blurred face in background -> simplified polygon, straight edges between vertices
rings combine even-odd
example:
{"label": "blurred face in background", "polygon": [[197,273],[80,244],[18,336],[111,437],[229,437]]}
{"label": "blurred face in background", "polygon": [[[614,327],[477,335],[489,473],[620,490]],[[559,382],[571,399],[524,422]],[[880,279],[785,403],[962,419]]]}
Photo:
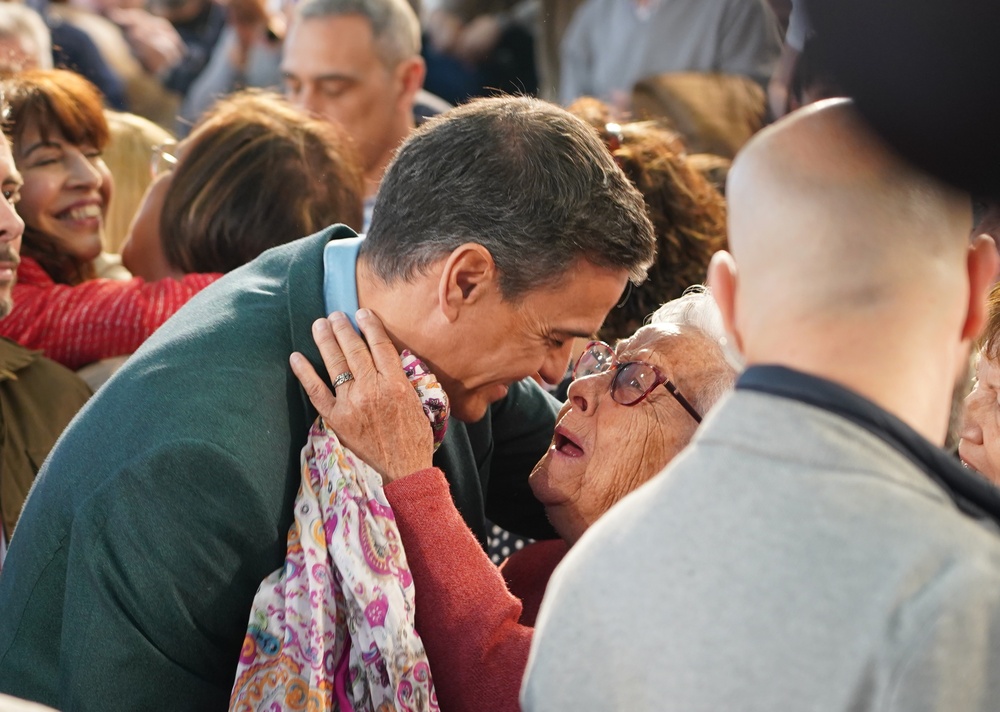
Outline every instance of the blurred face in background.
{"label": "blurred face in background", "polygon": [[92,145],[71,143],[57,130],[50,130],[44,138],[36,126],[27,126],[14,150],[15,161],[24,181],[18,209],[27,226],[54,239],[61,249],[81,262],[88,262],[100,255],[107,211],[113,188],[112,178],[99,149]]}
{"label": "blurred face in background", "polygon": [[292,24],[285,42],[282,66],[285,96],[295,105],[316,116],[342,125],[358,147],[364,173],[377,183],[394,150],[413,126],[412,108],[414,97],[423,82],[423,61],[418,57],[406,59],[391,67],[386,65],[378,54],[370,20],[360,15],[348,15],[297,19]]}
{"label": "blurred face in background", "polygon": [[19,200],[22,181],[17,171],[9,145],[5,137],[0,133],[0,188],[2,195],[0,202],[0,318],[9,314],[13,306],[12,291],[16,276],[16,272],[20,259],[19,255],[24,224],[14,208]]}
{"label": "blurred face in background", "polygon": [[14,72],[39,68],[38,61],[38,50],[28,38],[21,38],[13,36],[0,36],[0,72]]}
{"label": "blurred face in background", "polygon": [[131,273],[148,281],[153,281],[167,277],[181,278],[183,273],[170,265],[163,249],[160,227],[164,203],[173,180],[174,172],[182,154],[177,144],[165,144],[154,149],[154,178],[147,190],[129,228],[128,234],[121,250],[122,262]]}

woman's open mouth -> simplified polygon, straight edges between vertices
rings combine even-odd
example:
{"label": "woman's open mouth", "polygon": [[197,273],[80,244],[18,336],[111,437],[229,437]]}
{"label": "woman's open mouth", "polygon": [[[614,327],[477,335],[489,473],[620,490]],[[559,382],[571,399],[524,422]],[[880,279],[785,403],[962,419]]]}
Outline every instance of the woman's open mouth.
{"label": "woman's open mouth", "polygon": [[556,429],[553,440],[553,447],[557,453],[570,457],[579,457],[584,454],[584,450],[574,437],[574,436],[560,427]]}
{"label": "woman's open mouth", "polygon": [[55,214],[55,218],[61,222],[91,229],[95,229],[100,226],[103,218],[103,206],[97,203],[90,203],[88,204],[77,205]]}

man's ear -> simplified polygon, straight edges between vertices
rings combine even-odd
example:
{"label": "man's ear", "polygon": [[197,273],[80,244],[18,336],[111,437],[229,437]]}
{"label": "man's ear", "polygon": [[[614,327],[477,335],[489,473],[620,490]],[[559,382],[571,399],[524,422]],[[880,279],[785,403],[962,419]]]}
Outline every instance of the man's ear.
{"label": "man's ear", "polygon": [[450,322],[457,320],[462,309],[475,304],[499,290],[498,275],[494,261],[489,250],[477,243],[466,243],[456,248],[446,259],[439,279],[439,302],[443,313]]}
{"label": "man's ear", "polygon": [[417,56],[401,61],[395,70],[400,89],[399,100],[404,104],[406,109],[412,112],[412,108],[416,95],[422,89],[426,73],[426,67],[424,58]]}
{"label": "man's ear", "polygon": [[734,348],[743,354],[743,349],[741,339],[736,327],[735,305],[738,271],[736,263],[732,255],[728,251],[720,250],[715,253],[710,262],[707,275],[707,283],[720,310],[724,328]]}
{"label": "man's ear", "polygon": [[970,288],[967,316],[961,332],[962,341],[977,339],[989,316],[987,304],[989,294],[995,282],[1000,262],[1000,256],[993,238],[984,233],[974,238],[968,249],[967,268]]}

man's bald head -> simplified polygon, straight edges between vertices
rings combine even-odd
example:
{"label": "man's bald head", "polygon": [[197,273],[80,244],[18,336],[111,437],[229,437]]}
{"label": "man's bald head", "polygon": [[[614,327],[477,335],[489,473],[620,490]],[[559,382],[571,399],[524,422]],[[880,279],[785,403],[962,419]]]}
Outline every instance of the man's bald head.
{"label": "man's bald head", "polygon": [[925,289],[937,290],[964,278],[964,260],[971,223],[970,199],[918,171],[889,151],[862,123],[849,100],[831,100],[805,108],[757,135],[735,159],[728,184],[730,246],[739,268],[742,300],[774,315],[774,300],[782,302],[782,308],[815,318],[829,312],[848,317],[851,310],[875,310],[906,300]]}
{"label": "man's bald head", "polygon": [[841,383],[897,415],[934,442],[943,442],[955,380],[966,368],[970,345],[985,321],[985,297],[997,269],[998,255],[990,237],[970,237],[971,204],[968,198],[913,168],[889,151],[857,117],[850,101],[832,100],[802,109],[757,135],[736,158],[728,180],[729,242],[732,252],[715,255],[708,276],[727,328],[749,364],[778,364]]}

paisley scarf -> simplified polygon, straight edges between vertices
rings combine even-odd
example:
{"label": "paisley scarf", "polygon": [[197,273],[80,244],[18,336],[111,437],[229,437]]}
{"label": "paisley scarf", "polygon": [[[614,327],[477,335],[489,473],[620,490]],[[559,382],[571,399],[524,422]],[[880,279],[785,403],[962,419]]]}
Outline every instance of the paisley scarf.
{"label": "paisley scarf", "polygon": [[[380,475],[341,444],[320,417],[311,428],[301,455],[302,481],[295,503],[294,522],[288,534],[285,566],[264,579],[254,599],[230,703],[230,710],[331,710],[380,712],[438,710],[432,679],[422,642],[414,627],[414,587],[392,511],[385,497]],[[449,413],[447,396],[420,360],[405,350],[401,356],[404,370],[420,396],[434,431],[435,449],[443,439]]]}

